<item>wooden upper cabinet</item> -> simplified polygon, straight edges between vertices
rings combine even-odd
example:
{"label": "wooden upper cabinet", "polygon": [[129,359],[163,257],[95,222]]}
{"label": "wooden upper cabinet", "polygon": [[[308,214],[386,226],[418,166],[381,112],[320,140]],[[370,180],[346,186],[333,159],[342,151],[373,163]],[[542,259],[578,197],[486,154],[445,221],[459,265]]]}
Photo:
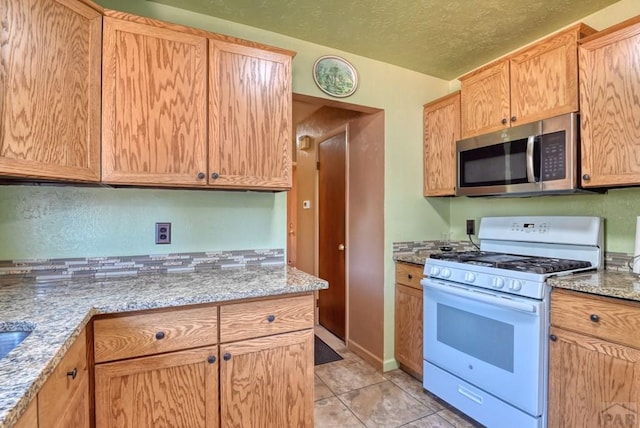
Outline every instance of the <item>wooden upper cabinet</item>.
{"label": "wooden upper cabinet", "polygon": [[460,91],[456,92],[424,105],[423,113],[424,123],[424,196],[450,196],[455,195],[456,177],[456,152],[455,145],[460,136]]}
{"label": "wooden upper cabinet", "polygon": [[207,66],[207,37],[179,30],[173,27],[164,28],[160,22],[111,11],[107,11],[110,16],[104,16],[103,79],[102,180],[108,183],[147,185],[206,186],[207,158],[207,106],[206,102]]}
{"label": "wooden upper cabinet", "polygon": [[249,189],[254,188],[285,190],[290,188],[292,171],[291,150],[292,121],[291,66],[292,54],[211,39],[209,45],[209,184],[216,187]]}
{"label": "wooden upper cabinet", "polygon": [[0,73],[0,176],[27,177],[59,180],[100,181],[100,64],[102,16],[97,10],[78,0],[3,0],[0,9],[0,19],[2,23]]}
{"label": "wooden upper cabinet", "polygon": [[462,129],[462,139],[522,124],[579,110],[577,45],[580,38],[586,35],[592,34],[596,31],[583,24],[578,24],[548,37],[501,60],[461,77]]}
{"label": "wooden upper cabinet", "polygon": [[640,16],[612,27],[584,40],[579,49],[582,155],[582,187],[600,186],[616,186],[640,184],[640,101],[640,79]]}
{"label": "wooden upper cabinet", "polygon": [[461,78],[461,131],[462,139],[498,130],[509,126],[508,120],[510,111],[509,74],[509,62],[505,60],[484,67]]}

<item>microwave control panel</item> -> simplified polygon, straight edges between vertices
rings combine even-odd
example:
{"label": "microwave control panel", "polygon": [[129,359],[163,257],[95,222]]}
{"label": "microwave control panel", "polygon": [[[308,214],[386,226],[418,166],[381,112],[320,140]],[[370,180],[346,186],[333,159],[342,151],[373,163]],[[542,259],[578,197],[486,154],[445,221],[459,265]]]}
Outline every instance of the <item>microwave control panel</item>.
{"label": "microwave control panel", "polygon": [[543,135],[541,143],[541,181],[547,181],[565,179],[567,175],[565,136],[565,131],[552,133]]}

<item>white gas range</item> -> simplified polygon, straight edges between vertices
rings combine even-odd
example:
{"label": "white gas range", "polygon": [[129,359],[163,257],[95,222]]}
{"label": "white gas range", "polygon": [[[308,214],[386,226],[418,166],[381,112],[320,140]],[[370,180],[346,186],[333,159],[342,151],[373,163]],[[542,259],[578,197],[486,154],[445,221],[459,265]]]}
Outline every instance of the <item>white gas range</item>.
{"label": "white gas range", "polygon": [[550,288],[546,282],[547,277],[601,268],[603,264],[603,219],[596,217],[531,217],[486,217],[481,219],[479,232],[480,251],[434,254],[426,260],[422,283],[424,290],[424,388],[438,396],[488,427],[546,427],[546,413],[548,353],[549,303]]}

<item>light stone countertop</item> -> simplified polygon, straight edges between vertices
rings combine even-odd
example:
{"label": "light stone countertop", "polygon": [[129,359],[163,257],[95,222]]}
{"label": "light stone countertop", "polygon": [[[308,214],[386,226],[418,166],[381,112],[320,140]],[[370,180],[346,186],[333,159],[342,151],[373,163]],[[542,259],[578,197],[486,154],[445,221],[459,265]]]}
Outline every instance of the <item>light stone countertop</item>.
{"label": "light stone countertop", "polygon": [[27,338],[0,361],[0,428],[12,427],[40,389],[80,332],[94,315],[228,301],[313,291],[329,288],[327,282],[296,269],[283,266],[270,266],[211,270],[193,273],[144,275],[136,277],[105,279],[106,280],[80,279],[43,283],[0,282],[0,332],[24,329],[33,330]]}
{"label": "light stone countertop", "polygon": [[554,287],[584,292],[609,297],[621,298],[629,300],[640,301],[640,275],[630,272],[604,271],[580,273],[572,275],[553,277],[548,279],[548,283]]}

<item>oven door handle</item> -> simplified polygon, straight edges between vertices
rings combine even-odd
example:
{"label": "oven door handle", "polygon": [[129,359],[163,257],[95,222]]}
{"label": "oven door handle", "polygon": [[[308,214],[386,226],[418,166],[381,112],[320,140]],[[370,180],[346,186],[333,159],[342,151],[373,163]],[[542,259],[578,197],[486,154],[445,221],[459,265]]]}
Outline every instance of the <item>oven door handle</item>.
{"label": "oven door handle", "polygon": [[527,140],[526,153],[526,163],[527,181],[530,183],[535,183],[534,162],[534,156],[535,136],[529,136]]}
{"label": "oven door handle", "polygon": [[512,300],[495,296],[487,293],[471,291],[470,290],[453,286],[447,286],[438,284],[428,280],[427,278],[421,281],[423,286],[426,288],[431,288],[446,293],[472,300],[479,301],[503,308],[521,311],[528,313],[537,313],[536,305]]}

